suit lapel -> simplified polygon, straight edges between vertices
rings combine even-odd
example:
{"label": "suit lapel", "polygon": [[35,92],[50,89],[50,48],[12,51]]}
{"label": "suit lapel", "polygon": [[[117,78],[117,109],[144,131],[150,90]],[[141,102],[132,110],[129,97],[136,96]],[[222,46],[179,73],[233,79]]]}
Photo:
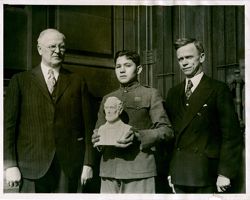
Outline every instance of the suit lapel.
{"label": "suit lapel", "polygon": [[60,71],[57,83],[56,90],[56,102],[57,102],[64,92],[68,86],[70,82],[70,73],[66,70],[63,68],[61,68]]}
{"label": "suit lapel", "polygon": [[42,73],[41,67],[40,65],[38,66],[33,69],[32,70],[32,79],[34,82],[34,83],[41,91],[48,100],[51,101],[50,95],[48,90],[47,87],[44,77]]}
{"label": "suit lapel", "polygon": [[187,109],[182,121],[179,131],[181,133],[191,121],[198,112],[200,109],[204,104],[206,100],[210,95],[212,93],[212,89],[210,84],[209,83],[209,79],[204,74],[199,84],[192,95],[191,96],[189,100],[189,107],[187,107]]}
{"label": "suit lapel", "polygon": [[[185,81],[183,81],[175,91],[176,98],[173,98],[174,102],[173,101],[173,105],[175,105],[174,109],[176,109],[172,112],[181,111],[179,110],[183,107],[184,99],[184,95],[185,85]],[[180,128],[182,123],[182,121],[180,120],[178,120],[176,126],[178,128]],[[179,114],[177,115],[182,115],[180,114],[176,113],[176,115]]]}

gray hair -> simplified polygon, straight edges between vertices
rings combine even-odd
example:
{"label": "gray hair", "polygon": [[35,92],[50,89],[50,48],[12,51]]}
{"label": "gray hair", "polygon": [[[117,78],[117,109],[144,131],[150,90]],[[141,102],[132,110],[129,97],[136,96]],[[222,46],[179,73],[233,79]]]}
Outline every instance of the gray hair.
{"label": "gray hair", "polygon": [[61,35],[61,36],[63,39],[64,41],[66,39],[65,35],[56,29],[48,28],[50,29],[46,29],[41,32],[39,36],[37,42],[39,43],[37,44],[43,43],[43,40],[46,35],[50,33],[56,33],[60,35]]}
{"label": "gray hair", "polygon": [[106,103],[111,102],[116,105],[117,105],[118,109],[123,109],[123,103],[119,98],[112,96],[110,97],[108,97],[105,102],[104,105],[104,107]]}

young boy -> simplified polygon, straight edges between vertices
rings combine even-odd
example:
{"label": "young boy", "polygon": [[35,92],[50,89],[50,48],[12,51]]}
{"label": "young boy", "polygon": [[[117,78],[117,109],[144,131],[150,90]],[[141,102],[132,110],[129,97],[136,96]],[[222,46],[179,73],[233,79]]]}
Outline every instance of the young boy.
{"label": "young boy", "polygon": [[[140,63],[140,57],[136,52],[123,50],[116,53],[114,61],[115,61],[115,71],[117,78],[120,83],[120,88],[104,97],[101,104],[98,115],[98,119],[96,125],[96,130],[105,123],[104,103],[108,97],[113,96],[118,98],[124,103],[124,110],[120,117],[126,123],[133,127],[125,135],[124,139],[119,140],[117,146],[102,146],[102,156],[100,165],[101,187],[101,193],[155,193],[155,185],[156,167],[154,154],[155,152],[155,146],[158,142],[167,141],[173,138],[173,133],[170,127],[170,123],[163,106],[163,100],[159,93],[156,89],[142,86],[138,81],[138,76],[142,70]],[[92,138],[93,145],[100,140],[97,131],[94,131]]]}

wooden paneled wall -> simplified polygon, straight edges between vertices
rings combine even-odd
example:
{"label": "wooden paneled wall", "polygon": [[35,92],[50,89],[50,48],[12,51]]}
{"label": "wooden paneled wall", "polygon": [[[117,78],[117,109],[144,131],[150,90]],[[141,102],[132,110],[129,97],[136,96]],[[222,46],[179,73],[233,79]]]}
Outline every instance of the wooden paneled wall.
{"label": "wooden paneled wall", "polygon": [[113,56],[117,50],[130,49],[138,51],[141,56],[141,62],[144,68],[143,72],[140,77],[141,83],[158,88],[165,98],[170,87],[178,83],[184,78],[177,64],[173,41],[180,37],[195,37],[203,42],[206,53],[206,60],[203,68],[208,75],[225,82],[231,81],[230,77],[238,66],[239,62],[244,63],[244,6],[39,6],[26,6],[4,5],[4,58],[5,78],[9,79],[14,72],[30,69],[41,61],[36,49],[36,41],[40,31],[49,27],[55,27],[66,34],[68,49],[65,64],[69,69],[82,73],[86,77],[91,91],[95,97],[99,98],[118,87],[114,72]]}
{"label": "wooden paneled wall", "polygon": [[131,6],[129,7],[119,6],[37,6],[25,5],[21,6],[15,5],[4,5],[4,77],[6,81],[6,87],[8,81],[15,72],[28,70],[40,63],[40,57],[37,52],[37,39],[40,32],[46,28],[57,28],[65,34],[67,39],[66,43],[67,49],[64,66],[69,69],[85,76],[91,92],[93,96],[99,99],[106,94],[115,89],[119,86],[114,73],[114,67],[113,58],[116,51],[124,49],[129,49],[138,50],[137,42],[138,38],[138,30],[136,22],[137,14],[137,7]]}
{"label": "wooden paneled wall", "polygon": [[184,78],[182,72],[180,72],[176,57],[175,51],[173,47],[173,41],[180,37],[189,37],[196,38],[203,42],[206,54],[206,60],[204,64],[204,70],[206,74],[219,80],[226,82],[228,82],[235,69],[239,68],[239,63],[243,61],[244,63],[244,6],[174,6],[170,7],[164,6],[153,7],[152,16],[153,14],[153,32],[153,50],[156,51],[156,60],[153,77],[154,86],[161,90],[164,97],[166,97],[169,88],[178,83]]}

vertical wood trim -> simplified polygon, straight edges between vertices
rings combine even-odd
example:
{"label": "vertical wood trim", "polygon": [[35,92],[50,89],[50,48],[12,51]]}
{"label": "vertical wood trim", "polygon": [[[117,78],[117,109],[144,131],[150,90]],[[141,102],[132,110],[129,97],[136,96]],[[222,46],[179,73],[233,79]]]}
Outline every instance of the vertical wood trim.
{"label": "vertical wood trim", "polygon": [[[137,36],[136,34],[137,38],[137,51],[140,56],[141,59],[142,57],[142,52],[140,46],[141,45],[140,38],[140,27],[141,29],[140,24],[140,6],[137,6],[137,7],[136,11],[137,10],[136,14],[137,24]],[[139,82],[141,82],[141,76],[138,77]]]}
{"label": "vertical wood trim", "polygon": [[140,55],[141,55],[141,51],[140,46],[141,45],[140,40],[140,28],[141,30],[140,22],[141,24],[140,15],[140,6],[137,6],[137,50],[139,54]]}
{"label": "vertical wood trim", "polygon": [[236,51],[234,50],[238,49],[236,47],[236,10],[234,6],[230,6],[225,8],[225,34],[226,50],[225,48],[226,53],[225,55],[226,60],[226,64],[236,63],[237,62],[236,57]]}
{"label": "vertical wood trim", "polygon": [[125,19],[125,9],[123,5],[122,7],[122,20],[123,18],[122,23],[122,34],[123,36],[122,45],[123,49],[122,47],[123,50],[125,46],[124,42],[125,38],[125,24],[124,26],[125,22],[124,23]]}
{"label": "vertical wood trim", "polygon": [[[186,7],[184,6],[179,6],[179,33],[180,37],[186,37],[186,25],[185,27],[186,21]],[[178,82],[181,82],[185,77],[181,70],[179,70],[179,78]],[[188,21],[187,23],[189,23]]]}
{"label": "vertical wood trim", "polygon": [[244,59],[245,55],[245,27],[244,29],[245,21],[245,6],[238,6],[236,12],[237,10],[237,22],[236,20],[237,25],[236,28],[237,32],[237,52],[237,60]]}
{"label": "vertical wood trim", "polygon": [[212,77],[213,71],[212,58],[213,60],[212,53],[212,47],[211,42],[212,44],[212,38],[211,34],[212,30],[211,25],[211,7],[204,7],[204,21],[203,42],[204,46],[205,44],[206,58],[206,62],[203,64],[205,68],[205,72],[208,76]]}
{"label": "vertical wood trim", "polygon": [[27,37],[26,42],[27,40],[27,53],[26,57],[27,55],[26,61],[27,59],[27,70],[31,69],[32,67],[32,45],[36,45],[37,44],[32,44],[33,27],[32,26],[32,7],[30,6],[28,6],[24,9],[26,9],[27,15]]}
{"label": "vertical wood trim", "polygon": [[224,53],[225,45],[225,34],[224,32],[225,28],[224,22],[225,20],[224,7],[212,7],[212,50],[213,68],[213,77],[216,79],[220,80],[224,80],[225,78],[225,76],[222,71],[218,67],[219,65],[223,65],[225,62],[225,51]]}
{"label": "vertical wood trim", "polygon": [[[55,27],[58,29],[60,29],[60,16],[59,18],[60,14],[60,7],[58,6],[56,6],[55,13]],[[50,18],[50,12],[48,12],[48,18]],[[49,23],[48,24],[49,26]]]}
{"label": "vertical wood trim", "polygon": [[119,50],[122,50],[124,48],[123,43],[124,38],[123,21],[123,10],[122,6],[114,6],[114,21],[113,19],[114,27],[113,31],[114,43],[114,53]]}
{"label": "vertical wood trim", "polygon": [[[149,7],[145,6],[145,20],[146,18],[145,23],[145,51],[148,51],[148,30],[147,32],[148,26],[148,8]],[[145,68],[146,76],[146,84],[149,85],[150,85],[149,80],[149,67],[147,63],[145,67],[146,69]]]}
{"label": "vertical wood trim", "polygon": [[[153,15],[152,10],[152,6],[150,6],[149,9],[149,31],[148,29],[149,35],[149,50],[153,50],[153,44],[152,46],[153,40],[152,42],[153,38],[153,34],[152,36],[153,30],[153,26],[152,13]],[[154,79],[153,76],[154,78],[154,74],[156,71],[156,65],[154,64],[149,64],[149,85],[153,87],[155,87]]]}

